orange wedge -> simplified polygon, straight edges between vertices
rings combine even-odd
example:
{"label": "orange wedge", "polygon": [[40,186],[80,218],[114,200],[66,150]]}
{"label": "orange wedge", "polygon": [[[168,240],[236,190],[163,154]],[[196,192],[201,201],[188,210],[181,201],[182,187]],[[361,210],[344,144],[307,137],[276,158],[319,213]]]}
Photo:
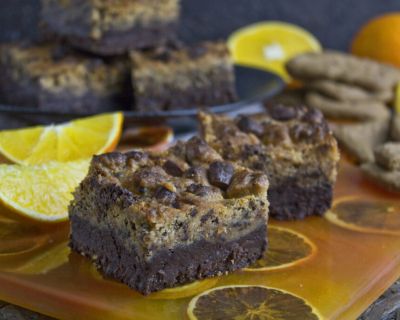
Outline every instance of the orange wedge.
{"label": "orange wedge", "polygon": [[72,193],[88,172],[90,160],[78,160],[80,161],[63,163],[57,162],[50,162],[46,164],[36,165],[0,165],[0,203],[7,208],[23,217],[45,222],[56,222],[68,220],[68,206],[73,197]]}
{"label": "orange wedge", "polygon": [[89,158],[93,155],[111,151],[115,148],[118,143],[121,134],[123,121],[123,117],[122,113],[111,113],[85,118],[57,125],[41,126],[23,129],[0,131],[0,152],[8,159],[16,163],[23,164],[40,164],[52,161],[66,162]]}
{"label": "orange wedge", "polygon": [[275,21],[271,21],[253,24],[238,30],[231,35],[228,40],[228,45],[235,63],[265,69],[277,74],[290,83],[290,77],[286,71],[285,66],[286,62],[295,56],[302,53],[309,52],[317,52],[321,51],[321,46],[317,39],[310,33],[306,30],[298,26],[287,23]]}

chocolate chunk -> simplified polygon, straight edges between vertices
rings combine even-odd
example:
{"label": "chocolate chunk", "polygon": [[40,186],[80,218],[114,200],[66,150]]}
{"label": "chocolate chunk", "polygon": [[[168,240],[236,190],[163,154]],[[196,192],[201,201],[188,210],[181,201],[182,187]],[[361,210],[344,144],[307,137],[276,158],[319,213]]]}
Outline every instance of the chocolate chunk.
{"label": "chocolate chunk", "polygon": [[238,121],[237,124],[240,130],[241,130],[247,133],[252,133],[259,136],[260,135],[263,133],[263,127],[261,124],[254,120],[246,116],[241,116]]}
{"label": "chocolate chunk", "polygon": [[208,178],[211,184],[225,190],[229,185],[234,173],[234,167],[228,162],[218,161],[212,162],[208,170]]}
{"label": "chocolate chunk", "polygon": [[186,156],[189,163],[196,163],[196,161],[210,163],[221,158],[222,157],[205,142],[201,139],[197,137],[194,137],[188,141],[186,147]]}
{"label": "chocolate chunk", "polygon": [[314,132],[314,127],[304,124],[295,124],[290,130],[290,134],[293,140],[298,141],[306,140],[313,136]]}
{"label": "chocolate chunk", "polygon": [[142,187],[150,189],[155,189],[166,181],[166,175],[164,171],[161,167],[157,166],[153,166],[155,167],[147,167],[142,169],[135,172],[133,176],[133,185],[137,187]]}
{"label": "chocolate chunk", "polygon": [[229,187],[227,191],[227,195],[231,198],[242,197],[250,195],[261,195],[267,191],[269,184],[268,180],[266,175],[259,173],[248,172],[246,169],[235,174]]}
{"label": "chocolate chunk", "polygon": [[166,172],[170,175],[177,177],[181,177],[183,174],[183,170],[174,162],[170,160],[168,160],[164,163],[163,167]]}
{"label": "chocolate chunk", "polygon": [[273,119],[281,121],[286,121],[291,120],[297,117],[298,115],[296,108],[279,104],[269,107],[267,110],[269,114]]}
{"label": "chocolate chunk", "polygon": [[155,192],[155,196],[156,198],[164,203],[169,204],[171,205],[175,203],[177,196],[175,192],[173,192],[162,186],[161,186],[157,188]]}
{"label": "chocolate chunk", "polygon": [[309,109],[302,117],[302,120],[311,123],[322,123],[324,119],[322,112],[316,109],[312,108],[313,109]]}

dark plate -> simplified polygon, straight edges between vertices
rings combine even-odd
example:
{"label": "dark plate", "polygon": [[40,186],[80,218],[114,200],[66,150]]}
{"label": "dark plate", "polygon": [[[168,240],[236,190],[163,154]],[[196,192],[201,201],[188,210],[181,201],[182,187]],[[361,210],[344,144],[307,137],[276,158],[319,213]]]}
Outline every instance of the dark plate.
{"label": "dark plate", "polygon": [[[263,101],[272,97],[282,91],[285,86],[284,81],[277,75],[263,70],[247,67],[235,65],[236,87],[239,99],[238,101],[230,104],[208,107],[207,110],[216,113],[226,113],[236,111],[256,102]],[[126,124],[145,124],[166,123],[175,127],[187,127],[193,120],[197,113],[198,108],[188,108],[184,109],[167,111],[142,113],[133,111],[124,111]],[[42,124],[51,123],[69,120],[79,117],[93,115],[93,113],[70,113],[38,110],[33,108],[25,108],[12,106],[0,105],[0,113],[22,117],[29,120],[32,124]]]}

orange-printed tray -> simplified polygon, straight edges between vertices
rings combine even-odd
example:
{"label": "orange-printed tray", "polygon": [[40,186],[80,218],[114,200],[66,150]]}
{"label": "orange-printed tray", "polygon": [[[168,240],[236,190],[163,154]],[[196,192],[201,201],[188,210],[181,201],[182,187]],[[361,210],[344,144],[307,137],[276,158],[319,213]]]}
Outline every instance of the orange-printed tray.
{"label": "orange-printed tray", "polygon": [[[186,319],[188,305],[194,296],[212,288],[229,285],[254,285],[278,288],[302,298],[316,309],[324,319],[355,319],[400,276],[400,199],[394,195],[387,193],[367,181],[355,166],[342,162],[335,194],[335,204],[328,218],[314,217],[298,222],[281,222],[271,221],[270,225],[281,227],[274,230],[285,228],[296,233],[310,249],[305,257],[297,257],[297,262],[281,265],[277,264],[257,270],[242,270],[229,275],[150,295],[145,297],[117,282],[103,279],[86,259],[70,252],[67,246],[68,224],[52,226],[46,230],[38,226],[27,225],[5,216],[0,219],[0,299],[61,319]],[[291,307],[283,303],[282,309]],[[340,219],[335,214],[339,213]]]}

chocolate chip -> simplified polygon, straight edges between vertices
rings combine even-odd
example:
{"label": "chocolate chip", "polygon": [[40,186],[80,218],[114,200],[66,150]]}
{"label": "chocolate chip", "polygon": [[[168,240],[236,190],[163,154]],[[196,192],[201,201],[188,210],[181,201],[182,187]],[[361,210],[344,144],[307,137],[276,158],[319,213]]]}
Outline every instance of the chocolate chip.
{"label": "chocolate chip", "polygon": [[295,107],[287,106],[279,104],[271,106],[268,108],[268,112],[271,117],[276,120],[283,121],[287,121],[295,118],[299,115]]}
{"label": "chocolate chip", "polygon": [[241,130],[247,133],[252,133],[256,135],[261,135],[263,132],[263,127],[261,124],[254,120],[246,116],[241,116],[238,121],[237,124],[240,130]]}
{"label": "chocolate chip", "polygon": [[197,160],[203,162],[207,162],[209,163],[216,159],[221,158],[220,157],[217,152],[210,147],[205,141],[197,137],[193,137],[187,142],[186,147],[186,157],[189,163],[197,162],[195,161]]}
{"label": "chocolate chip", "polygon": [[234,173],[234,167],[228,162],[218,161],[212,162],[208,170],[208,178],[211,184],[218,187],[222,189],[226,189],[229,185],[231,180]]}
{"label": "chocolate chip", "polygon": [[307,122],[314,123],[319,123],[323,122],[324,117],[321,111],[316,109],[310,109],[303,115],[302,120]]}
{"label": "chocolate chip", "polygon": [[237,198],[246,196],[251,195],[258,195],[266,193],[269,183],[266,175],[259,173],[255,173],[244,170],[237,173],[234,177],[227,191],[227,196],[230,198]]}
{"label": "chocolate chip", "polygon": [[314,133],[314,127],[310,125],[302,124],[297,124],[290,129],[290,134],[293,140],[297,141],[306,140],[312,137]]}
{"label": "chocolate chip", "polygon": [[170,160],[168,160],[164,163],[163,168],[169,175],[171,175],[177,177],[181,177],[183,174],[183,170],[174,162]]}
{"label": "chocolate chip", "polygon": [[173,205],[176,200],[177,195],[176,194],[176,193],[169,190],[162,186],[161,186],[156,189],[155,194],[156,199],[157,199],[162,202],[171,205]]}

